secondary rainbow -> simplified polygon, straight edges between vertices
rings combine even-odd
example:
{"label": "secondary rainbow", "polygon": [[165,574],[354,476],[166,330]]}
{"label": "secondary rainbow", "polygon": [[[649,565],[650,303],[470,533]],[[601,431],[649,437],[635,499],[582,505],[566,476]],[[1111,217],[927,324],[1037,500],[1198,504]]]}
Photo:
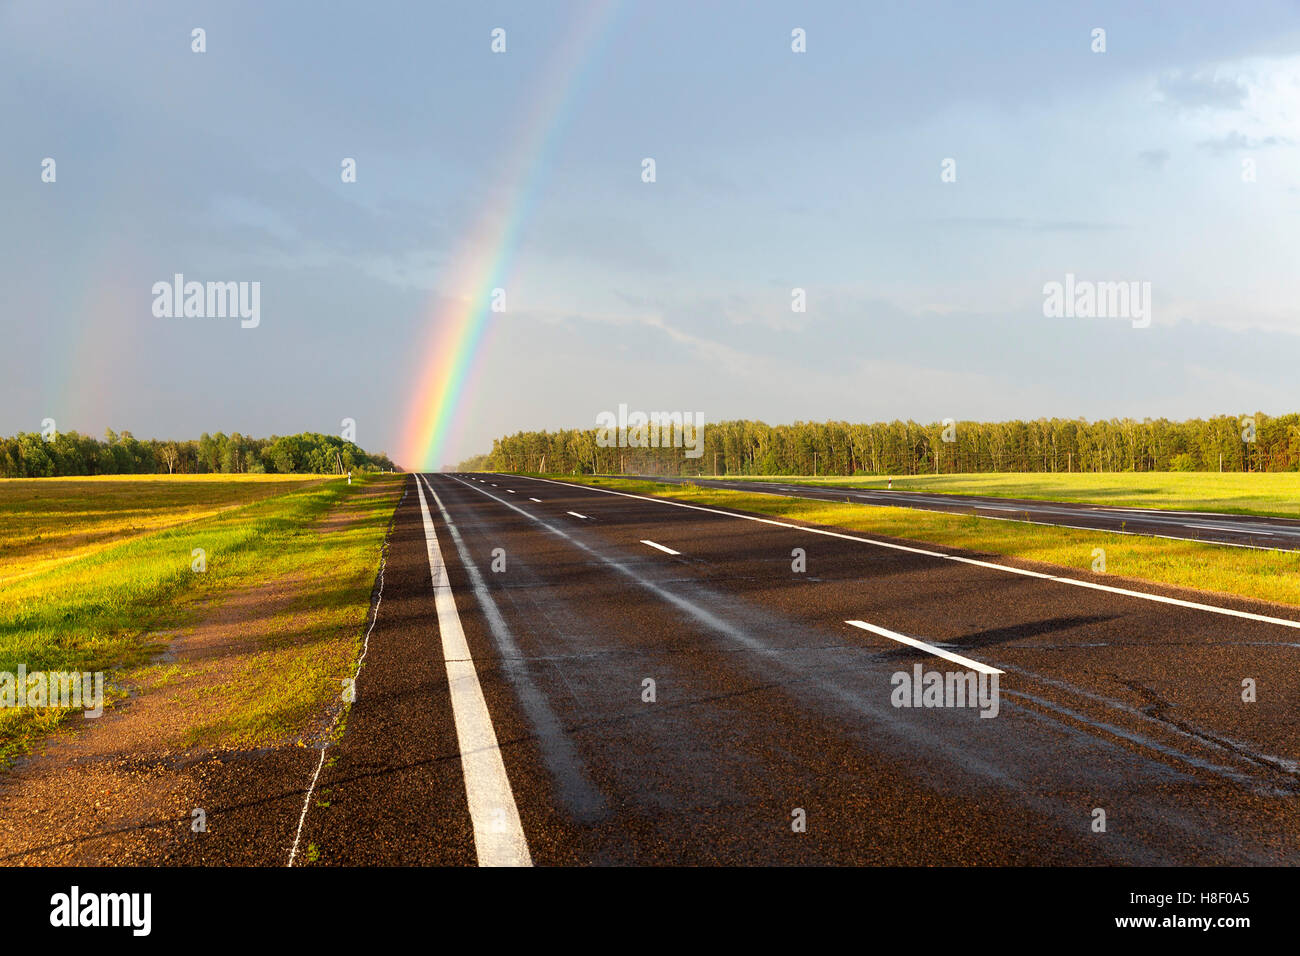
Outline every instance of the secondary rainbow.
{"label": "secondary rainbow", "polygon": [[445,275],[440,295],[449,297],[453,305],[433,308],[432,322],[413,402],[399,442],[398,462],[410,470],[441,467],[443,454],[463,426],[464,399],[490,319],[493,289],[504,287],[520,237],[583,82],[609,35],[616,3],[596,0],[578,17],[565,42],[550,58],[536,103],[524,130],[512,139],[518,144],[501,186],[491,194],[502,197],[484,211]]}

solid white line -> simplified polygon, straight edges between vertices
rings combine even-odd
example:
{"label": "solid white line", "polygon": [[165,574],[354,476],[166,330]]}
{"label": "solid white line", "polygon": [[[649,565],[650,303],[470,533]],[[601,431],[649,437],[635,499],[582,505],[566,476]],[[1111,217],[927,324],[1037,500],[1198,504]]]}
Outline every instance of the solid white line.
{"label": "solid white line", "polygon": [[1185,526],[1193,528],[1223,531],[1238,533],[1254,534],[1268,536],[1273,536],[1272,532],[1264,531],[1253,528],[1247,528],[1209,524],[1188,522]]}
{"label": "solid white line", "polygon": [[311,798],[314,793],[325,759],[328,746],[328,741],[325,746],[321,746],[320,757],[305,799],[287,866],[293,868],[301,837],[302,831],[309,808]]}
{"label": "solid white line", "polygon": [[[1134,531],[1067,524],[1057,521],[999,517],[994,515],[979,513],[973,516],[983,520],[993,520],[1110,534],[1117,534],[1252,550],[1273,551],[1294,550],[1275,546],[1257,545],[1174,534],[1162,534],[1151,531]],[[856,492],[857,497],[867,499],[868,503],[880,507],[901,507],[933,513],[972,516],[970,511],[954,511],[935,504],[931,499],[909,496],[880,489]],[[1089,516],[1105,517],[1117,511],[1125,510],[1151,518],[1150,524],[1171,525],[1176,528],[1197,526],[1159,520],[1160,516],[1174,514],[1215,514],[1195,512],[1177,512],[1160,509],[1092,509],[1088,512]],[[1012,513],[1027,512],[1024,508],[1011,508],[962,502],[961,508],[974,507],[986,510],[997,509]],[[1251,527],[1225,527],[1213,529],[1269,536],[1274,536],[1273,532],[1258,531]],[[899,500],[917,502],[911,505],[884,505],[871,495],[888,495]],[[776,492],[750,486],[743,486],[743,490],[758,494],[777,496]],[[795,494],[802,499],[820,501],[839,499],[806,494]],[[1287,530],[1281,533],[1292,536],[1298,533]],[[804,486],[813,490],[824,490],[816,486]],[[1054,509],[1055,513],[1069,513],[1059,509]]]}
{"label": "solid white line", "polygon": [[540,503],[542,503],[540,499],[534,497],[530,497],[529,500],[533,502]]}
{"label": "solid white line", "polygon": [[679,555],[680,552],[664,546],[648,539],[641,539],[640,543],[650,546],[670,555]]}
{"label": "solid white line", "polygon": [[460,620],[447,571],[423,489],[417,481],[435,598],[435,605],[442,642],[450,695],[479,866],[531,866],[532,862],[499,746]]}
{"label": "solid white line", "polygon": [[[547,482],[570,488],[579,488],[739,519],[891,549],[1063,584],[1122,595],[1128,597],[1282,626],[1300,630],[1300,621],[1275,617],[1194,602],[1035,571],[941,552],[781,521],[643,495],[520,475],[530,480]],[[1116,533],[1097,529],[1085,529],[1103,533]]]}
{"label": "solid white line", "polygon": [[578,518],[586,520],[587,516],[583,515],[574,511],[568,511],[567,514],[574,516]]}
{"label": "solid white line", "polygon": [[[1272,546],[1253,545],[1220,540],[1196,538],[1185,536],[1160,534],[1148,531],[1129,531],[1112,528],[1102,528],[1064,524],[1048,521],[1036,521],[1019,518],[1008,518],[985,514],[978,514],[979,519],[1092,532],[1103,534],[1111,534],[1150,538],[1196,544],[1275,552],[1283,549]],[[930,513],[960,514],[957,512],[938,511],[935,509],[918,507],[912,510],[924,510]]]}
{"label": "solid white line", "polygon": [[898,642],[912,646],[960,665],[987,674],[1003,674],[1003,671],[912,638],[860,620],[846,620],[847,624],[863,629]]}
{"label": "solid white line", "polygon": [[[426,478],[425,485],[449,533],[482,613],[494,638],[503,668],[514,685],[522,706],[536,729],[543,749],[543,759],[555,777],[559,788],[558,798],[583,821],[589,821],[602,815],[605,805],[603,797],[592,789],[575,747],[572,735],[567,732],[544,694],[531,677],[527,658],[520,649],[496,602],[488,589],[459,529],[437,492]],[[495,501],[505,502],[456,478],[466,487]]]}

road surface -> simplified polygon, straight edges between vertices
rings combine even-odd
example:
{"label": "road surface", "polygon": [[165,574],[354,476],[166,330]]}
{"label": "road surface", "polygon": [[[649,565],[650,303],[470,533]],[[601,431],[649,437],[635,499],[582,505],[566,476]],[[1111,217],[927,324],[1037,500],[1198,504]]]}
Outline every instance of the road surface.
{"label": "road surface", "polygon": [[[267,858],[301,848],[296,864],[1294,864],[1300,861],[1300,733],[1291,703],[1300,695],[1300,615],[1246,601],[1229,602],[1166,589],[1115,587],[1103,576],[1060,577],[938,549],[545,480],[508,475],[413,475],[391,532],[383,592],[344,736],[328,750],[317,779],[294,790],[303,808],[297,831],[266,835]],[[918,670],[998,678],[996,717],[987,708],[899,706],[900,677]],[[1243,700],[1243,681],[1253,681],[1254,701]]]}
{"label": "road surface", "polygon": [[870,505],[885,505],[968,515],[974,513],[983,518],[1043,524],[1073,528],[1211,542],[1243,547],[1284,550],[1300,550],[1300,520],[1235,514],[1141,508],[1129,508],[1025,499],[887,490],[868,490],[780,484],[775,482],[652,476],[636,476],[641,480],[671,483],[687,483],[729,490]]}

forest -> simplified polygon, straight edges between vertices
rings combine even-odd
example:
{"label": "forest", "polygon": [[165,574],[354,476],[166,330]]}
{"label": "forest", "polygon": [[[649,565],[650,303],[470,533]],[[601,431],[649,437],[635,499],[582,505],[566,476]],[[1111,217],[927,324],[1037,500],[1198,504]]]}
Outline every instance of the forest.
{"label": "forest", "polygon": [[9,438],[0,437],[0,477],[42,477],[126,474],[279,473],[337,473],[341,471],[378,471],[395,469],[385,454],[372,455],[340,437],[315,433],[255,438],[237,433],[203,433],[196,441],[138,440],[127,431],[117,432],[109,429],[102,440],[72,431],[45,436],[40,433],[21,433]]}
{"label": "forest", "polygon": [[805,422],[775,426],[745,419],[704,425],[703,455],[687,458],[680,447],[629,447],[638,436],[629,433],[614,445],[598,441],[597,428],[522,432],[495,440],[491,451],[462,463],[461,469],[545,473],[791,475],[894,475],[985,472],[1300,471],[1300,415],[1253,414],[1181,421],[1117,419],[1093,421],[1052,418],[995,422],[952,421],[929,424],[897,421],[887,423]]}

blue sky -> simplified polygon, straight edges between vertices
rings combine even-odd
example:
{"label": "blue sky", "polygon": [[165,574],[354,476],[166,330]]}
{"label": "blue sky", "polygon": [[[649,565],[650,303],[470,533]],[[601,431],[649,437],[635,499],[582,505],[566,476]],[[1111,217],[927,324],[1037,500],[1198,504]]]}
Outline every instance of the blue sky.
{"label": "blue sky", "polygon": [[[1294,4],[886,4],[676,3],[617,3],[604,41],[577,65],[505,280],[509,311],[493,318],[448,459],[488,449],[493,436],[526,428],[593,426],[597,412],[618,407],[702,412],[710,420],[1190,416],[1299,407],[1300,13]],[[478,212],[501,190],[554,55],[591,4],[0,3],[0,209],[0,433],[39,429],[42,418],[97,435],[107,426],[143,437],[192,437],[216,429],[259,434],[337,430],[350,417],[365,448],[394,451],[424,359],[418,346],[465,277],[448,274],[474,243]],[[193,279],[262,282],[262,323],[153,317],[151,286],[180,272]],[[1099,281],[1150,281],[1153,320],[1045,318],[1042,286],[1069,273]],[[340,183],[341,158],[357,158],[358,182]],[[507,29],[507,53],[489,52],[492,28]],[[207,53],[190,52],[191,28],[207,30]],[[792,28],[807,30],[807,53],[790,52]],[[807,312],[791,312],[791,288],[807,290]],[[57,160],[57,182],[41,182],[42,158]],[[657,182],[641,182],[642,158],[656,159]],[[941,161],[956,159],[957,182],[940,182]],[[1093,28],[1106,29],[1106,53],[1091,52]]]}

